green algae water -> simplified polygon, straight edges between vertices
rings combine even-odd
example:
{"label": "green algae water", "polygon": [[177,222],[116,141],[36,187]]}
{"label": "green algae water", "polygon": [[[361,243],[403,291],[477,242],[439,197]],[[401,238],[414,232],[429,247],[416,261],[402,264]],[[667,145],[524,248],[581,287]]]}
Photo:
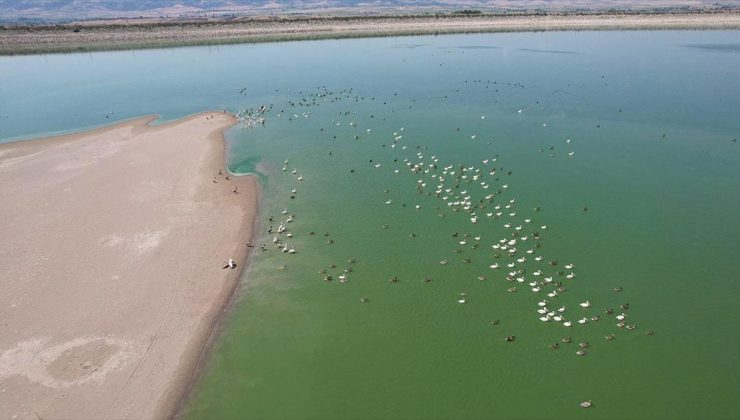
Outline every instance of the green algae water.
{"label": "green algae water", "polygon": [[[236,304],[182,414],[188,418],[733,418],[737,412],[734,400],[740,390],[740,336],[738,239],[740,235],[740,60],[738,32],[568,32],[444,36],[327,41],[0,59],[1,141],[85,128],[152,112],[170,120],[204,109],[225,108],[235,113],[265,105],[264,124],[241,123],[228,133],[230,171],[257,174],[264,188],[257,243]],[[578,407],[590,399],[591,409]]]}

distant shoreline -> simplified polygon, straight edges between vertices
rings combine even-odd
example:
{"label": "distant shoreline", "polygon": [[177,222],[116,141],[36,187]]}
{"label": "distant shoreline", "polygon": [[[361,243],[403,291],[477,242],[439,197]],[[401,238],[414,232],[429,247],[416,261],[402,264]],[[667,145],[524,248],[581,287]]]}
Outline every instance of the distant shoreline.
{"label": "distant shoreline", "polygon": [[740,30],[740,11],[713,13],[645,13],[563,14],[499,15],[480,14],[410,15],[339,17],[316,16],[310,17],[280,17],[198,20],[121,20],[86,22],[72,24],[41,26],[16,25],[0,27],[0,55],[16,55],[158,48],[185,46],[210,45],[328,39],[472,33],[550,31],[634,30]]}

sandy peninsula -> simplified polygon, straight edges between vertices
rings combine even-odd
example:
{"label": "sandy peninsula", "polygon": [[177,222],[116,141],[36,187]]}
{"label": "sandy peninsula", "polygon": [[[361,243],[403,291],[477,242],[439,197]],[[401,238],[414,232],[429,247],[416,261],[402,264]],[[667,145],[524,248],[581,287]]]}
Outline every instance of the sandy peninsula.
{"label": "sandy peninsula", "polygon": [[[210,111],[162,125],[149,125],[154,117],[142,118],[83,133],[0,145],[0,288],[0,418],[160,418],[170,416],[182,395],[214,325],[236,287],[249,250],[246,244],[254,230],[259,188],[254,177],[226,177],[223,131],[234,123],[232,115]],[[221,269],[230,257],[236,261],[237,269]]]}
{"label": "sandy peninsula", "polygon": [[454,14],[375,16],[291,16],[244,17],[231,19],[188,20],[184,19],[128,19],[86,22],[45,26],[10,25],[0,28],[0,55],[169,47],[174,46],[269,42],[296,40],[473,33],[528,31],[634,30],[688,30],[699,29],[740,30],[740,12],[729,11],[712,13],[625,13],[503,14],[458,15]]}

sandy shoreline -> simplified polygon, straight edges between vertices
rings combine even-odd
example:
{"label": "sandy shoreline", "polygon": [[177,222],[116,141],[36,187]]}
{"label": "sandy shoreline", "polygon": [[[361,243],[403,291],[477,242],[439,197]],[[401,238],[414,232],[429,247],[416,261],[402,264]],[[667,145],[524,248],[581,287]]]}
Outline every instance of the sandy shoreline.
{"label": "sandy shoreline", "polygon": [[[0,336],[0,418],[159,418],[171,416],[187,388],[214,327],[235,290],[248,253],[246,242],[253,235],[259,190],[255,177],[225,179],[223,131],[234,123],[232,115],[210,111],[162,125],[148,126],[154,117],[141,118],[82,133],[0,145],[0,194],[5,199],[0,209],[0,270],[3,292],[0,303],[3,332]],[[228,257],[236,259],[239,269],[221,269]]]}
{"label": "sandy shoreline", "polygon": [[143,22],[123,23],[118,22],[43,26],[16,26],[0,27],[0,55],[87,51],[240,43],[271,42],[297,40],[440,34],[529,31],[630,30],[650,29],[665,30],[684,30],[701,29],[740,30],[740,12],[713,13],[622,14],[618,13],[598,14],[504,15],[459,16],[452,15],[432,16],[309,17],[250,18],[228,20]]}

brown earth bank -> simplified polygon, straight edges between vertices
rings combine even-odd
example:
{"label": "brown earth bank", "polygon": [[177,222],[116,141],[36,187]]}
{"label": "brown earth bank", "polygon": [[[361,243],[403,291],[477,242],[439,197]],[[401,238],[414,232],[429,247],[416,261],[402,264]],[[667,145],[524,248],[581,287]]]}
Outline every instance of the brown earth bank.
{"label": "brown earth bank", "polygon": [[[237,285],[248,255],[247,242],[253,234],[259,190],[255,177],[226,177],[223,131],[235,123],[233,115],[208,111],[166,124],[150,125],[154,117],[141,118],[87,132],[0,145],[0,272],[0,418],[160,418],[172,415],[213,329]],[[222,268],[231,257],[236,261],[236,269]]]}
{"label": "brown earth bank", "polygon": [[118,21],[47,26],[5,26],[0,29],[0,55],[106,50],[237,43],[268,42],[295,40],[463,33],[529,31],[626,30],[654,29],[671,30],[705,29],[740,30],[740,12],[731,11],[722,13],[695,13],[637,14],[610,13],[606,14],[482,15],[448,15],[348,17],[285,17],[247,18],[228,20],[215,19],[199,21],[186,21],[172,20],[154,23],[149,20],[124,22]]}

